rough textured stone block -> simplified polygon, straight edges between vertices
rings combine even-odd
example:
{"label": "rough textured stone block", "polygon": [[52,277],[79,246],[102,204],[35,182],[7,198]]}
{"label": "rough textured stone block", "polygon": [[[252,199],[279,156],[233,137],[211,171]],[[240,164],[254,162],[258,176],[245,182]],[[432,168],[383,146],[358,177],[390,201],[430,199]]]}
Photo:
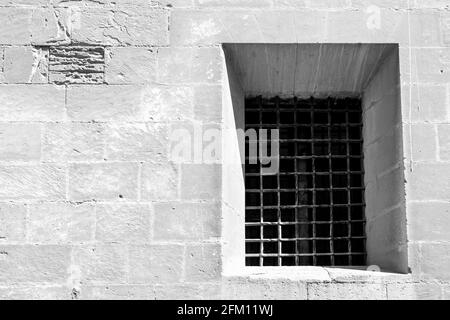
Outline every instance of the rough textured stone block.
{"label": "rough textured stone block", "polygon": [[439,284],[435,283],[425,283],[397,283],[387,284],[387,296],[389,300],[436,300],[441,298],[441,289]]}
{"label": "rough textured stone block", "polygon": [[[413,74],[409,74],[409,67],[407,66],[401,67],[404,72],[404,78],[407,79],[411,76],[415,82],[430,83],[444,83],[450,81],[450,66],[447,62],[450,58],[450,48],[417,48],[412,50],[412,66]],[[402,63],[407,65],[410,63],[408,59],[403,59]],[[405,53],[404,57],[409,57]]]}
{"label": "rough textured stone block", "polygon": [[64,244],[86,242],[93,241],[93,237],[95,226],[95,208],[93,204],[86,203],[80,205],[68,203],[41,203],[29,205],[29,214],[27,227],[29,240],[34,243],[55,244]]}
{"label": "rough textured stone block", "polygon": [[181,181],[181,195],[182,199],[190,200],[199,199],[219,199],[221,192],[221,166],[212,164],[182,164]]}
{"label": "rough textured stone block", "polygon": [[50,47],[49,54],[49,81],[58,84],[75,84],[79,83],[86,84],[99,84],[104,82],[105,56],[104,47],[88,46],[57,46],[55,47]]}
{"label": "rough textured stone block", "polygon": [[49,4],[50,2],[51,1],[56,1],[58,0],[2,0],[2,5],[9,6],[21,5],[22,6],[44,6]]}
{"label": "rough textured stone block", "polygon": [[213,122],[222,122],[222,86],[196,86],[194,90],[194,108],[195,118],[202,121]]}
{"label": "rough textured stone block", "polygon": [[169,138],[167,125],[158,123],[139,123],[135,124],[112,124],[108,126],[106,133],[106,142],[105,157],[109,160],[134,161],[153,161],[159,159],[168,159],[168,144]]}
{"label": "rough textured stone block", "polygon": [[181,203],[170,202],[168,203],[159,203],[155,204],[154,233],[154,240],[206,240],[212,237],[220,237],[221,208],[219,204]]}
{"label": "rough textured stone block", "polygon": [[76,281],[80,281],[84,284],[102,284],[104,283],[112,285],[125,283],[127,279],[127,260],[128,250],[126,247],[118,245],[98,245],[94,246],[81,246],[73,248],[72,268],[73,272],[76,276]]}
{"label": "rough textured stone block", "polygon": [[339,9],[346,8],[350,7],[350,4],[354,4],[352,0],[318,0],[314,1],[308,0],[273,0],[275,7],[286,8],[322,8],[333,9],[331,8]]}
{"label": "rough textured stone block", "polygon": [[98,204],[96,211],[96,240],[100,241],[120,243],[126,242],[137,243],[147,243],[150,237],[150,229],[151,211],[149,205],[131,204]]}
{"label": "rough textured stone block", "polygon": [[0,299],[5,300],[68,300],[72,298],[71,293],[71,288],[64,286],[47,286],[43,285],[41,286],[32,285],[24,287],[17,287],[15,286],[0,288]]}
{"label": "rough textured stone block", "polygon": [[442,124],[444,125],[439,125],[437,126],[438,132],[439,154],[439,158],[442,160],[450,160],[450,124]]}
{"label": "rough textured stone block", "polygon": [[448,112],[447,99],[447,86],[437,85],[415,84],[410,87],[405,85],[402,89],[403,96],[402,98],[403,118],[408,119],[411,112],[411,121],[427,121],[446,120]]}
{"label": "rough textured stone block", "polygon": [[0,123],[0,160],[5,161],[33,161],[31,160],[39,161],[41,154],[41,128],[40,124]]}
{"label": "rough textured stone block", "polygon": [[212,283],[211,282],[204,284],[188,284],[162,285],[158,285],[154,287],[155,295],[156,300],[183,300],[187,299],[198,300],[208,300],[221,299],[221,295],[220,290],[221,288],[220,283]]}
{"label": "rough textured stone block", "polygon": [[6,47],[4,53],[3,82],[10,83],[48,83],[48,49],[44,47]]}
{"label": "rough textured stone block", "polygon": [[125,47],[113,47],[107,49],[106,58],[105,79],[108,84],[144,83],[153,82],[156,78],[156,53],[154,49],[147,48]]}
{"label": "rough textured stone block", "polygon": [[308,299],[313,300],[386,300],[386,290],[384,284],[356,283],[319,283],[315,284],[308,284]]}
{"label": "rough textured stone block", "polygon": [[134,246],[130,248],[130,254],[129,258],[130,268],[130,283],[137,284],[149,284],[170,283],[172,284],[180,281],[182,275],[183,251],[183,247],[179,245],[150,245],[146,246]]}
{"label": "rough textured stone block", "polygon": [[272,0],[195,0],[195,6],[200,7],[232,7],[247,8],[245,7],[261,8],[270,7],[272,4]]}
{"label": "rough textured stone block", "polygon": [[[231,38],[225,34],[225,27],[222,25],[220,20],[215,18],[215,14],[213,12],[178,10],[171,13],[171,20],[170,43],[172,45],[206,44],[218,44],[221,42],[231,41]],[[249,29],[247,26],[243,26],[243,29]],[[251,27],[255,27],[254,22]]]}
{"label": "rough textured stone block", "polygon": [[72,36],[73,40],[86,43],[116,45],[134,45],[141,46],[145,45],[162,46],[168,44],[168,11],[160,9],[148,8],[143,8],[123,7],[117,9],[109,10],[105,8],[77,8],[73,11],[72,18]]}
{"label": "rough textured stone block", "polygon": [[413,124],[411,129],[412,133],[412,158],[414,161],[437,160],[437,145],[436,130],[434,125],[428,124]]}
{"label": "rough textured stone block", "polygon": [[450,224],[450,204],[445,202],[416,202],[408,204],[409,212],[409,239],[412,241],[450,241],[450,234],[448,231],[448,227]]}
{"label": "rough textured stone block", "polygon": [[69,195],[70,199],[75,201],[96,200],[112,200],[129,199],[127,200],[137,199],[137,176],[138,168],[137,164],[127,163],[98,163],[96,164],[72,164],[69,169]]}
{"label": "rough textured stone block", "polygon": [[13,246],[0,246],[0,268],[2,271],[0,274],[0,284],[38,283],[55,284],[65,284],[68,277],[68,270],[70,263],[70,256],[71,248],[62,246],[42,246],[24,245],[22,246],[17,245]]}
{"label": "rough textured stone block", "polygon": [[407,193],[409,194],[409,198],[413,200],[450,200],[450,181],[448,177],[450,174],[450,169],[447,164],[431,163],[422,164],[418,163],[413,165],[413,171],[407,174]]}
{"label": "rough textured stone block", "polygon": [[48,44],[68,41],[68,15],[66,10],[61,8],[53,10],[49,8],[28,8],[0,7],[0,15],[4,18],[4,22],[0,27],[0,44],[20,45],[23,44]]}
{"label": "rough textured stone block", "polygon": [[222,70],[222,61],[220,49],[219,47],[214,47],[212,48],[160,48],[158,52],[158,80],[164,83],[187,83],[194,82],[217,83],[221,80]]}
{"label": "rough textured stone block", "polygon": [[282,279],[267,279],[263,278],[259,279],[247,278],[234,278],[224,281],[222,290],[224,299],[239,300],[307,300],[307,286],[306,282],[300,282]]}
{"label": "rough textured stone block", "polygon": [[190,282],[219,280],[221,276],[221,252],[219,244],[211,243],[212,244],[194,245],[187,245],[185,256],[186,261],[185,272],[186,279]]}
{"label": "rough textured stone block", "polygon": [[380,8],[380,11],[366,11],[362,12],[358,10],[346,11],[337,10],[333,12],[329,12],[327,27],[327,40],[334,42],[352,43],[359,42],[373,43],[382,42],[388,42],[407,43],[408,35],[408,17],[405,11],[384,9]]}
{"label": "rough textured stone block", "polygon": [[416,10],[410,12],[409,19],[409,23],[411,30],[411,45],[417,47],[438,47],[442,46],[441,35],[441,13],[437,10]]}
{"label": "rough textured stone block", "polygon": [[142,88],[139,86],[125,86],[71,86],[67,91],[67,112],[70,119],[78,121],[91,121],[128,120],[138,120],[142,121],[141,102],[142,104]]}
{"label": "rough textured stone block", "polygon": [[431,0],[427,1],[417,0],[413,0],[412,4],[414,8],[450,8],[450,4],[445,0]]}
{"label": "rough textured stone block", "polygon": [[60,166],[46,165],[10,165],[10,166],[0,166],[0,181],[3,181],[0,185],[0,199],[7,200],[23,199],[44,200],[60,200],[65,198],[65,168]]}
{"label": "rough textured stone block", "polygon": [[142,101],[144,108],[145,119],[153,121],[172,121],[193,119],[194,115],[193,106],[193,89],[186,86],[165,86],[149,87],[151,86],[144,88]]}
{"label": "rough textured stone block", "polygon": [[105,125],[97,123],[48,123],[43,126],[42,159],[47,162],[81,161],[103,160],[104,156],[105,142]]}
{"label": "rough textured stone block", "polygon": [[420,252],[422,256],[420,262],[420,270],[422,274],[426,277],[436,279],[443,279],[447,280],[450,279],[450,275],[446,266],[450,265],[450,257],[448,253],[450,249],[450,245],[447,243],[421,243],[420,246]]}
{"label": "rough textured stone block", "polygon": [[65,102],[65,91],[64,87],[49,85],[0,85],[0,120],[5,121],[58,121],[62,120],[65,114],[64,106]]}
{"label": "rough textured stone block", "polygon": [[81,293],[80,298],[84,300],[151,300],[155,300],[155,292],[154,286],[148,286],[138,285],[134,286],[130,285],[104,285],[102,286],[83,286],[81,289]]}
{"label": "rough textured stone block", "polygon": [[169,162],[163,163],[147,162],[142,164],[141,185],[141,198],[144,200],[149,200],[151,201],[177,199],[178,198],[179,172],[178,166]]}
{"label": "rough textured stone block", "polygon": [[4,203],[0,203],[0,243],[20,242],[25,240],[26,226],[26,206],[21,204]]}

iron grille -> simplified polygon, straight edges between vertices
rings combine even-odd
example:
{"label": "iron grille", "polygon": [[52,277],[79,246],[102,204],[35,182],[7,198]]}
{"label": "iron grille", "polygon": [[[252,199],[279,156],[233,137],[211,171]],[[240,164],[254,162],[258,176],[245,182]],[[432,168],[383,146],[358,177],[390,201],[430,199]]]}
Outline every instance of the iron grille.
{"label": "iron grille", "polygon": [[246,157],[245,174],[246,196],[246,266],[299,266],[303,265],[322,266],[361,266],[366,264],[365,234],[362,121],[361,100],[348,98],[344,99],[282,99],[278,97],[267,99],[257,97],[246,99],[245,116],[246,129],[279,129],[279,172],[274,175],[265,175],[262,171],[263,164],[259,161],[255,164],[249,164],[249,141],[246,141]]}

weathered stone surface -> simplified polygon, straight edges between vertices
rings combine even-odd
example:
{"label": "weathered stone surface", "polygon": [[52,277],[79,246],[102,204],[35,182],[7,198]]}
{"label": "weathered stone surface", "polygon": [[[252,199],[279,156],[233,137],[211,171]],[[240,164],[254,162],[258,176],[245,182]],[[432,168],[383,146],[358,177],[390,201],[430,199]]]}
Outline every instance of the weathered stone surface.
{"label": "weathered stone surface", "polygon": [[450,175],[450,169],[447,164],[435,163],[428,163],[424,164],[418,163],[414,164],[413,171],[409,173],[406,178],[407,182],[406,189],[407,187],[407,193],[412,200],[450,200],[450,180],[446,178]]}
{"label": "weathered stone surface", "polygon": [[68,276],[68,270],[70,263],[70,256],[71,248],[63,246],[45,246],[23,245],[6,246],[2,245],[0,248],[0,268],[2,271],[0,275],[0,284],[42,283],[51,284],[64,284]]}
{"label": "weathered stone surface", "polygon": [[73,8],[72,19],[72,39],[78,42],[97,44],[120,45],[145,45],[162,46],[168,44],[168,10],[140,7],[136,8],[130,7],[109,10],[105,8]]}
{"label": "weathered stone surface", "polygon": [[155,300],[155,292],[154,286],[150,285],[149,286],[143,285],[125,285],[121,285],[85,286],[81,287],[81,291],[80,298],[84,300],[150,300]]}
{"label": "weathered stone surface", "polygon": [[169,162],[165,163],[146,162],[142,164],[142,171],[140,191],[142,200],[148,200],[152,201],[178,199],[178,191],[179,179],[179,170],[178,165]]}
{"label": "weathered stone surface", "polygon": [[147,86],[143,92],[142,99],[144,119],[152,121],[171,121],[193,119],[194,115],[193,106],[193,96],[194,96],[192,88],[185,86],[159,86],[153,87]]}
{"label": "weathered stone surface", "polygon": [[26,206],[22,204],[0,203],[0,243],[20,242],[25,241],[26,229]]}
{"label": "weathered stone surface", "polygon": [[220,232],[221,208],[219,204],[185,203],[167,202],[169,203],[159,203],[155,204],[154,231],[154,240],[206,240],[210,238],[219,238]]}
{"label": "weathered stone surface", "polygon": [[[7,6],[13,6],[17,5],[26,6],[44,6],[49,4],[51,0],[2,0],[1,4]],[[59,0],[55,0],[57,1]]]}
{"label": "weathered stone surface", "polygon": [[0,85],[0,121],[58,121],[62,120],[65,114],[64,106],[65,102],[65,88],[51,85]]}
{"label": "weathered stone surface", "polygon": [[154,161],[160,159],[168,159],[168,146],[169,136],[166,124],[156,123],[133,123],[131,124],[112,124],[108,126],[106,133],[106,139],[105,158],[109,160],[132,161]]}
{"label": "weathered stone surface", "polygon": [[35,8],[13,7],[0,7],[0,15],[4,18],[3,23],[0,27],[0,44],[16,45],[39,44],[37,45],[57,43],[63,43],[68,41],[68,24],[69,20],[68,13],[65,9]]}
{"label": "weathered stone surface", "polygon": [[178,284],[158,285],[154,287],[155,297],[158,300],[182,300],[187,299],[200,300],[208,300],[221,299],[221,293],[220,291],[221,287],[220,283],[215,283],[207,282],[209,283],[201,284],[198,283],[194,284]]}
{"label": "weathered stone surface", "polygon": [[441,298],[441,288],[439,284],[435,283],[425,283],[397,283],[387,284],[387,296],[389,300],[435,300]]}
{"label": "weathered stone surface", "polygon": [[210,244],[196,245],[187,245],[185,256],[186,261],[185,272],[186,279],[190,282],[219,280],[221,276],[221,252],[219,244],[211,243]]}
{"label": "weathered stone surface", "polygon": [[259,8],[270,7],[272,4],[272,0],[195,0],[195,6],[200,7],[238,7],[243,8],[250,7]]}
{"label": "weathered stone surface", "polygon": [[181,164],[181,195],[182,199],[190,200],[199,199],[218,199],[221,191],[221,166],[212,164]]}
{"label": "weathered stone surface", "polygon": [[439,153],[439,158],[442,160],[450,160],[450,124],[444,124],[442,125],[438,125],[437,128],[438,135]]}
{"label": "weathered stone surface", "polygon": [[95,237],[97,241],[120,243],[146,243],[150,238],[151,210],[149,205],[142,204],[98,204],[96,210],[96,233]]}
{"label": "weathered stone surface", "polygon": [[450,279],[450,275],[447,268],[443,266],[448,266],[450,263],[450,257],[448,253],[450,249],[450,245],[447,243],[421,243],[420,246],[421,259],[420,264],[420,270],[423,276],[427,277],[429,279],[439,279],[448,281]]}
{"label": "weathered stone surface", "polygon": [[224,281],[222,290],[223,294],[223,299],[240,300],[270,300],[274,299],[291,300],[307,300],[307,286],[306,282],[299,282],[282,279],[266,279],[262,278],[258,279],[246,278],[234,278]]}
{"label": "weathered stone surface", "polygon": [[84,204],[60,203],[38,203],[29,205],[29,210],[27,227],[29,240],[34,243],[51,244],[59,244],[82,243],[93,241],[95,225],[95,208],[93,204],[86,203]]}
{"label": "weathered stone surface", "polygon": [[334,8],[341,9],[350,7],[350,4],[354,4],[352,0],[318,0],[314,1],[308,0],[273,0],[275,7],[288,8],[326,8],[330,9]]}
{"label": "weathered stone surface", "polygon": [[48,49],[45,47],[6,47],[4,53],[4,57],[3,78],[0,82],[11,83],[48,83]]}
{"label": "weathered stone surface", "polygon": [[411,219],[409,219],[409,239],[413,241],[450,241],[450,235],[448,231],[448,226],[450,223],[450,204],[446,202],[441,202],[431,201],[429,202],[415,202],[408,204]]}
{"label": "weathered stone surface", "polygon": [[54,47],[50,47],[49,54],[49,81],[58,84],[75,84],[79,83],[84,84],[100,84],[104,82],[105,56],[104,47],[86,46],[56,46]]}
{"label": "weathered stone surface", "polygon": [[175,48],[169,47],[158,49],[158,80],[164,83],[190,83],[194,82],[213,83],[218,83],[221,79],[223,64],[222,66],[221,52],[219,47],[205,48]]}
{"label": "weathered stone surface", "polygon": [[122,200],[120,199],[132,200],[137,199],[137,176],[138,168],[137,164],[129,163],[95,163],[91,164],[72,164],[69,169],[69,199],[75,201],[98,200]]}
{"label": "weathered stone surface", "polygon": [[97,123],[67,123],[48,123],[43,125],[42,160],[48,162],[83,161],[103,160],[105,147],[105,125]]}
{"label": "weathered stone surface", "polygon": [[72,298],[71,291],[72,293],[72,289],[65,286],[52,286],[44,285],[40,286],[32,285],[21,287],[14,286],[0,287],[0,299],[5,300],[68,300]]}
{"label": "weathered stone surface", "polygon": [[138,86],[120,85],[115,86],[71,86],[67,91],[67,114],[70,119],[76,121],[103,121],[122,120],[126,121],[133,120],[137,120],[142,121],[142,87]]}
{"label": "weathered stone surface", "polygon": [[[0,245],[0,299],[202,299],[206,298],[315,299],[416,299],[450,297],[448,249],[449,172],[450,148],[449,135],[450,21],[449,0],[64,0],[0,0],[0,77]],[[222,102],[228,103],[227,85],[240,86],[239,79],[225,79],[224,58],[221,45],[225,43],[356,43],[400,43],[401,97],[394,92],[400,85],[385,74],[396,70],[396,59],[385,60],[384,68],[374,69],[373,83],[365,87],[366,111],[365,129],[366,189],[368,248],[377,252],[390,271],[405,265],[401,272],[411,268],[411,275],[368,276],[366,271],[327,269],[311,272],[318,276],[308,283],[310,272],[272,268],[251,276],[224,278],[221,269],[228,259],[221,234],[222,206],[230,205],[222,198],[222,165],[201,164],[193,160],[173,163],[168,153],[172,129],[187,127],[191,135],[194,124],[203,129],[222,126]],[[403,171],[406,175],[407,194],[406,213],[402,211],[405,196]],[[299,272],[301,280],[291,274]]]}
{"label": "weathered stone surface", "polygon": [[442,121],[447,119],[448,110],[447,103],[447,88],[446,86],[430,84],[413,84],[412,86],[406,85],[402,87],[402,102],[403,116],[405,119],[409,119],[409,113],[411,113],[411,121]]}
{"label": "weathered stone surface", "polygon": [[51,165],[14,165],[4,166],[0,166],[0,181],[3,181],[0,185],[0,199],[5,200],[23,200],[27,199],[38,200],[61,200],[65,198],[65,168],[61,166]]}
{"label": "weathered stone surface", "polygon": [[411,124],[412,140],[412,158],[416,161],[420,161],[431,160],[429,161],[437,160],[437,144],[436,129],[434,125],[426,124]]}
{"label": "weathered stone surface", "polygon": [[386,300],[386,289],[384,284],[356,283],[319,283],[315,284],[308,284],[308,299],[313,300]]}
{"label": "weathered stone surface", "polygon": [[41,156],[41,126],[38,124],[4,123],[0,123],[0,160],[5,161],[39,161]]}
{"label": "weathered stone surface", "polygon": [[143,83],[153,82],[156,78],[156,50],[148,48],[126,47],[112,47],[107,49],[106,54],[105,81],[109,84]]}
{"label": "weathered stone surface", "polygon": [[84,284],[122,284],[126,282],[127,278],[127,261],[128,249],[124,246],[112,244],[108,245],[83,246],[73,247],[73,262],[71,267],[74,279],[75,280]]}
{"label": "weathered stone surface", "polygon": [[222,86],[196,86],[194,90],[194,108],[195,118],[203,121],[212,122],[222,122]]}
{"label": "weathered stone surface", "polygon": [[144,246],[134,246],[130,248],[129,262],[130,264],[130,278],[129,282],[133,284],[151,284],[170,283],[172,284],[180,281],[182,275],[183,251],[183,246],[177,245],[148,245]]}

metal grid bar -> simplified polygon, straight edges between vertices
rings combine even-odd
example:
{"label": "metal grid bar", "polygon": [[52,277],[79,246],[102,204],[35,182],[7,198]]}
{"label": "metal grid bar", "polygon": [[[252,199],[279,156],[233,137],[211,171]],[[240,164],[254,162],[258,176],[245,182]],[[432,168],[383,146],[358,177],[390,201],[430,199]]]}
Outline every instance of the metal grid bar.
{"label": "metal grid bar", "polygon": [[[261,174],[262,163],[249,164],[246,156],[246,264],[250,266],[277,266],[294,265],[341,266],[362,265],[366,264],[364,201],[361,102],[356,99],[310,99],[306,100],[273,98],[268,100],[259,97],[246,99],[246,129],[271,129],[278,128],[280,132],[280,170],[274,177]],[[247,141],[246,151],[249,145]]]}

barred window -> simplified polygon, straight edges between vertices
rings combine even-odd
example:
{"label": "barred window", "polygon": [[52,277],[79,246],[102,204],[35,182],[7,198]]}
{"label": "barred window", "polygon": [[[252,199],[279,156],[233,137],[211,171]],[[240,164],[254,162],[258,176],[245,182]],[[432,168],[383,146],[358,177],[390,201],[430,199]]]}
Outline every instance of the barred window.
{"label": "barred window", "polygon": [[246,151],[245,179],[246,197],[246,266],[361,266],[366,264],[365,234],[363,150],[361,100],[352,98],[302,99],[294,97],[287,99],[276,97],[269,99],[258,97],[246,99],[245,112],[246,129],[279,129],[279,170],[276,175],[263,173],[261,160],[254,164],[248,161],[248,140]]}

